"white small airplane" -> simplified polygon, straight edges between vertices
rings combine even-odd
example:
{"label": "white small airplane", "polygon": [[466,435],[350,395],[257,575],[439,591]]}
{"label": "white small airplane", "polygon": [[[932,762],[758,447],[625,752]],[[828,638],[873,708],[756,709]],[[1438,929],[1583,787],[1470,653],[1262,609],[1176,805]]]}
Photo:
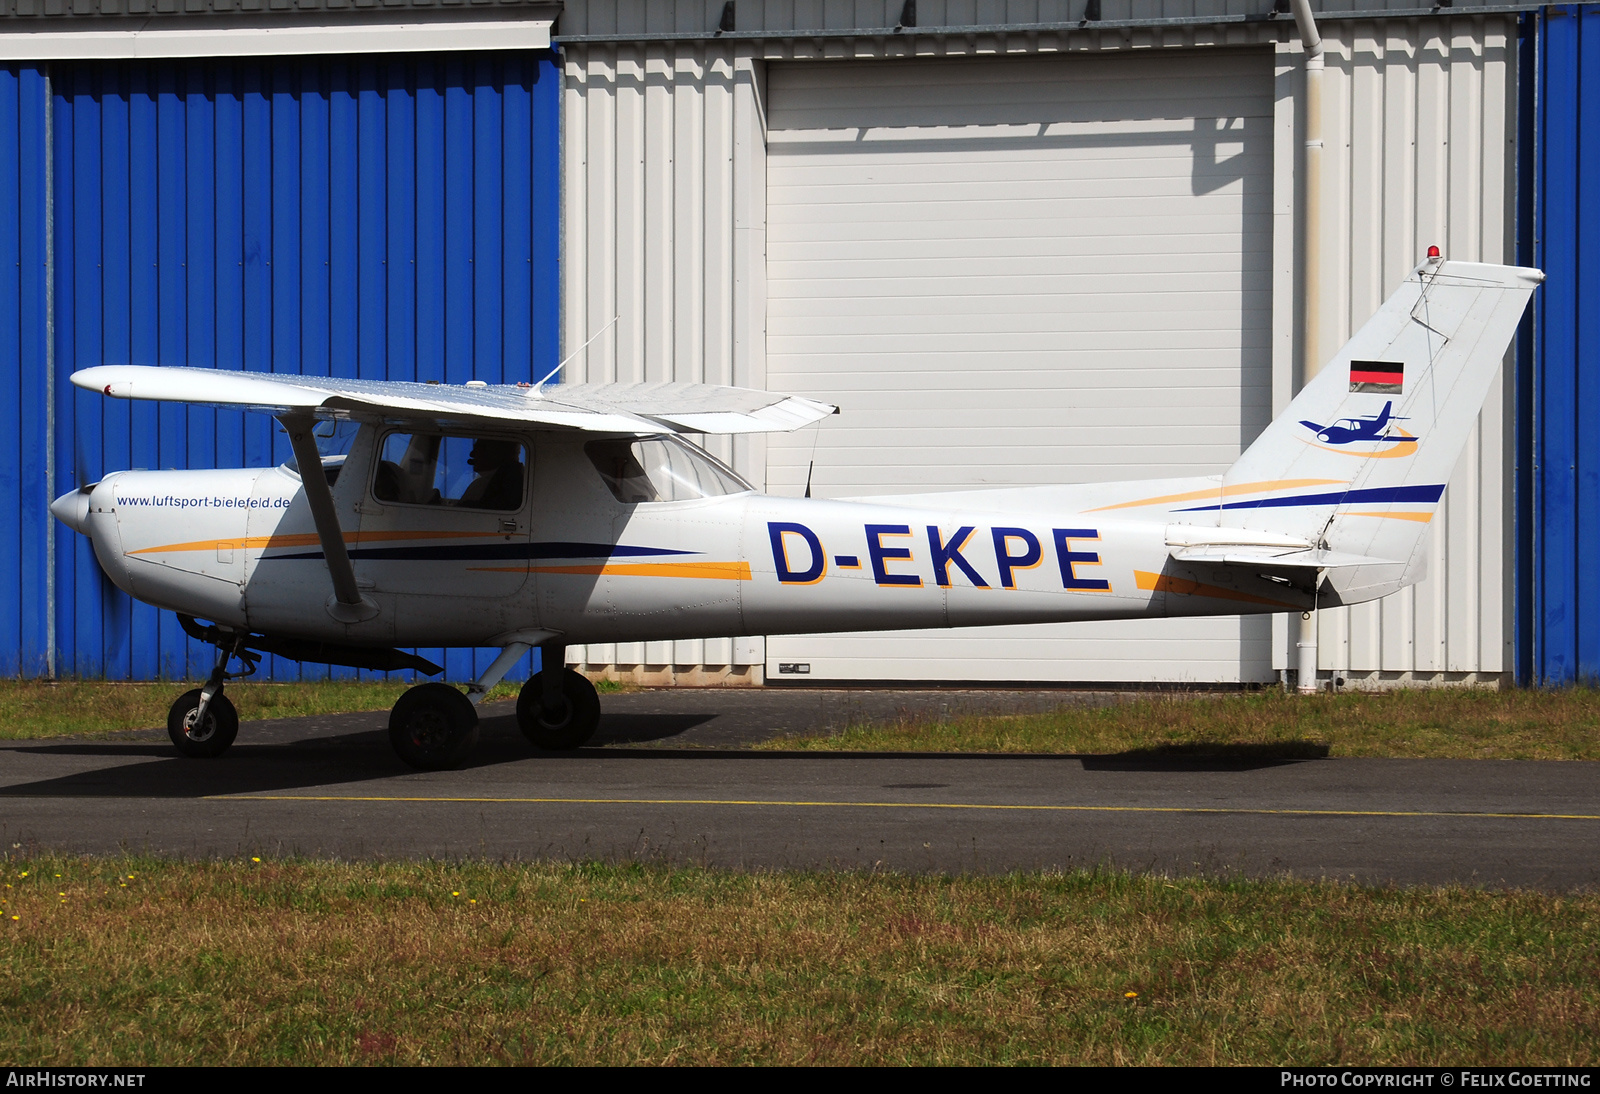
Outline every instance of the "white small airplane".
{"label": "white small airplane", "polygon": [[[538,748],[575,749],[591,737],[601,714],[595,687],[564,664],[565,645],[726,636],[1280,612],[1375,600],[1424,576],[1424,534],[1541,273],[1533,269],[1443,261],[1434,251],[1222,476],[829,500],[767,496],[680,435],[794,430],[837,411],[825,403],[770,392],[692,384],[441,386],[171,367],[101,366],[74,373],[73,384],[114,397],[253,409],[276,416],[290,436],[295,461],[270,469],[121,471],[57,498],[51,513],[92,541],[101,568],[128,595],[177,613],[189,634],[218,648],[215,671],[171,707],[168,733],[184,756],[217,757],[235,740],[239,722],[223,683],[252,671],[262,654],[372,669],[442,669],[397,647],[498,646],[503,652],[465,692],[440,682],[411,687],[392,708],[389,737],[402,760],[423,770],[459,766],[477,740],[477,703],[530,648],[541,648],[543,668],[522,687],[516,709],[522,731]],[[351,437],[346,453],[322,455],[318,435],[337,428]]]}

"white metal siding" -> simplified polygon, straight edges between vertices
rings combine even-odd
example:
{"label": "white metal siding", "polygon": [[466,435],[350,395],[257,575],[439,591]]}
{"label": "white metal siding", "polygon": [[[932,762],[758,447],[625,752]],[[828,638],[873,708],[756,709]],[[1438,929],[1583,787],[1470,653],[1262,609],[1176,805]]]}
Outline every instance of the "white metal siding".
{"label": "white metal siding", "polygon": [[[1300,61],[1292,25],[1257,24],[1004,35],[881,37],[843,41],[801,37],[744,42],[566,45],[563,54],[563,340],[568,353],[619,311],[622,321],[569,368],[569,378],[705,377],[764,387],[766,160],[762,88],[766,61],[1079,55],[1140,53],[1179,63],[1218,47],[1261,44],[1275,48],[1271,383],[1274,408],[1288,403],[1295,382],[1296,91]],[[1330,225],[1323,284],[1334,288],[1322,326],[1329,343],[1339,340],[1384,297],[1430,242],[1454,257],[1498,261],[1509,255],[1513,71],[1508,17],[1323,24],[1330,51],[1325,97]],[[1508,406],[1491,404],[1437,523],[1433,577],[1416,589],[1354,612],[1353,641],[1344,643],[1342,613],[1323,612],[1323,666],[1434,679],[1444,672],[1497,672],[1509,661]],[[713,26],[722,6],[714,0],[568,0],[560,29],[566,34],[698,30]],[[866,26],[898,14],[898,0],[840,6],[794,0],[740,0],[739,27]],[[590,662],[690,666],[759,657],[759,643],[667,643],[588,650]],[[1054,20],[1051,0],[981,4],[920,0],[921,23]],[[735,465],[759,482],[766,476],[760,439],[734,449]],[[1163,14],[1200,15],[1222,10],[1221,1],[1199,0]],[[1288,638],[1280,622],[1270,656],[1281,665]],[[1167,656],[1162,642],[1150,641],[1147,661]],[[916,669],[914,647],[902,646],[901,664]],[[1120,0],[1106,0],[1106,18],[1115,18]],[[694,343],[707,347],[702,359],[687,355]],[[1024,660],[1013,678],[1031,677]],[[717,105],[725,87],[731,108]]]}
{"label": "white metal siding", "polygon": [[[768,75],[768,382],[773,388],[828,397],[844,411],[819,429],[769,440],[768,483],[778,494],[800,491],[815,444],[814,492],[831,497],[1011,484],[1095,481],[1222,472],[1269,419],[1271,402],[1272,52],[1257,50],[772,66]],[[768,645],[769,678],[777,660],[808,662],[814,678],[990,680],[1263,680],[1271,675],[1268,620],[1221,619],[969,629],[936,633],[771,638]]]}
{"label": "white metal siding", "polygon": [[[1325,355],[1334,351],[1373,311],[1433,243],[1452,259],[1492,262],[1511,260],[1515,120],[1514,24],[1502,16],[1477,19],[1331,23],[1326,32],[1324,204],[1329,213],[1324,240],[1326,297],[1321,314]],[[1429,579],[1378,602],[1322,613],[1319,658],[1324,669],[1429,679],[1456,673],[1496,674],[1511,668],[1510,461],[1514,429],[1507,368],[1504,383],[1493,392],[1453,476],[1430,536]]]}
{"label": "white metal siding", "polygon": [[[683,381],[764,386],[764,379],[749,371],[747,330],[742,361],[736,362],[736,334],[748,318],[748,306],[735,313],[735,274],[751,264],[748,255],[736,256],[736,245],[760,247],[736,230],[734,209],[762,179],[735,172],[736,132],[756,126],[752,66],[727,45],[593,47],[567,53],[563,97],[563,353],[571,353],[616,317],[616,321],[566,368],[568,381]],[[680,642],[636,643],[570,652],[581,660],[599,664],[722,665],[739,663],[739,652],[729,638]],[[725,459],[736,455],[727,438],[712,438],[708,447]]]}

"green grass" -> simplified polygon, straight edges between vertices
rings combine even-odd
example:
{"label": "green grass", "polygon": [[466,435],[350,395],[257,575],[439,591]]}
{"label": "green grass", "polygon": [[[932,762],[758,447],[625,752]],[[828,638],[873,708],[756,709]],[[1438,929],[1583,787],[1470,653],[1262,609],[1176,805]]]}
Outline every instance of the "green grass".
{"label": "green grass", "polygon": [[[123,683],[77,680],[53,682],[34,680],[0,680],[0,740],[77,736],[99,736],[140,729],[164,729],[169,706],[183,692],[200,685],[196,682]],[[386,709],[412,684],[398,681],[323,681],[287,684],[238,682],[227,684],[226,693],[244,721]],[[488,702],[515,698],[520,684],[502,683],[490,692]],[[603,693],[625,690],[615,682],[601,681],[595,686]]]}
{"label": "green grass", "polygon": [[[845,731],[780,738],[756,747],[776,750],[992,752],[1119,754],[1144,752],[1235,755],[1253,752],[1282,756],[1363,756],[1506,759],[1600,759],[1600,692],[1590,688],[1507,690],[1434,688],[1302,697],[1271,689],[1242,693],[1135,696],[1103,706],[1070,706],[1051,714],[941,718],[852,726]],[[178,694],[196,684],[0,680],[0,739],[103,735],[164,727],[168,706]],[[387,709],[409,685],[398,682],[331,681],[299,684],[230,683],[227,693],[247,720]],[[491,700],[514,698],[518,686],[503,683],[491,693]],[[596,684],[602,694],[632,690],[609,680]]]}
{"label": "green grass", "polygon": [[1275,689],[1244,693],[1140,697],[1099,707],[1071,707],[1049,714],[962,717],[850,727],[842,733],[798,736],[769,741],[757,747],[776,750],[1077,753],[1084,754],[1166,753],[1236,755],[1247,751],[1286,756],[1365,756],[1437,758],[1600,760],[1600,692],[1587,688],[1507,690],[1436,688],[1298,696]]}
{"label": "green grass", "polygon": [[187,864],[137,859],[13,858],[3,865],[0,1062],[6,1065],[636,1063],[1568,1064],[1600,1063],[1600,896],[1442,889],[1397,890],[1286,881],[1170,880],[1109,873],[1023,874],[990,878],[808,873],[755,874],[647,866],[329,863],[234,860]]}
{"label": "green grass", "polygon": [[[0,680],[0,739],[21,739],[79,735],[99,735],[137,729],[165,728],[169,705],[183,692],[200,685],[196,682],[116,683],[68,680],[57,682]],[[229,683],[225,691],[244,720],[251,720],[386,709],[411,685],[403,682],[327,681],[292,684]],[[513,698],[516,690],[502,684],[490,698]]]}

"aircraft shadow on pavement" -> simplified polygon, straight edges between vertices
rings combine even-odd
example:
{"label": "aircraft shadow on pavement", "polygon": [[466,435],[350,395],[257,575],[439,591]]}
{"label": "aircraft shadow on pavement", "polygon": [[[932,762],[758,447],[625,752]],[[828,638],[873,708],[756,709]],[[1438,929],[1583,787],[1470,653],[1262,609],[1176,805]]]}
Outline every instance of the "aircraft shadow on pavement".
{"label": "aircraft shadow on pavement", "polygon": [[718,716],[713,713],[608,713],[603,716],[591,744],[597,746],[616,744],[645,743],[673,738],[712,721]]}
{"label": "aircraft shadow on pavement", "polygon": [[614,759],[728,759],[782,761],[800,760],[854,762],[865,760],[901,760],[1017,763],[1075,763],[1090,771],[1119,772],[1236,772],[1268,769],[1327,758],[1328,745],[1308,740],[1265,744],[1212,744],[1173,746],[1104,754],[1072,753],[994,753],[914,751],[844,751],[716,749],[708,748],[586,750],[568,755],[601,762]]}
{"label": "aircraft shadow on pavement", "polygon": [[[395,779],[417,774],[395,757],[384,729],[296,737],[293,723],[277,727],[279,739],[250,744],[247,731],[222,759],[201,761],[178,757],[168,742],[153,739],[147,743],[77,742],[19,743],[4,750],[23,754],[116,758],[123,761],[112,766],[0,787],[0,798],[40,797],[91,798],[189,798],[296,790]],[[796,760],[847,762],[890,759],[926,761],[1075,762],[1092,772],[1234,772],[1270,768],[1327,757],[1328,746],[1311,740],[1249,745],[1214,744],[1171,746],[1112,754],[1082,754],[817,751],[752,751],[730,730],[704,742],[711,747],[625,747],[674,739],[715,719],[714,713],[631,713],[606,716],[590,747],[571,753],[540,753],[524,740],[512,714],[483,719],[479,743],[463,771],[533,760],[599,762],[645,758],[785,762]]]}
{"label": "aircraft shadow on pavement", "polygon": [[1326,758],[1330,748],[1323,742],[1296,740],[1258,744],[1210,744],[1170,745],[1103,755],[1085,755],[1081,757],[1085,771],[1242,771],[1268,768]]}
{"label": "aircraft shadow on pavement", "polygon": [[[70,741],[12,744],[6,751],[37,755],[117,758],[124,763],[0,788],[0,797],[185,798],[291,790],[392,779],[415,773],[394,755],[385,730],[375,729],[293,738],[293,724],[266,735],[270,739],[252,744],[247,723],[238,742],[226,755],[213,761],[181,758],[164,738],[137,743]],[[710,720],[714,715],[678,714],[641,714],[606,717],[593,743],[597,745],[642,743],[674,737]],[[480,725],[480,740],[464,770],[557,756],[537,751],[522,736],[513,715],[485,718]],[[125,762],[138,756],[146,762]]]}

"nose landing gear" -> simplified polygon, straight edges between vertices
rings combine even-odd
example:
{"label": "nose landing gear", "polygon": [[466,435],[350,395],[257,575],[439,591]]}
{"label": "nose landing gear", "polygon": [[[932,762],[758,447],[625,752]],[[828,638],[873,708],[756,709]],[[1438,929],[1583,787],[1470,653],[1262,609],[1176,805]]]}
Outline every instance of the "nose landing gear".
{"label": "nose landing gear", "polygon": [[[226,679],[252,675],[256,670],[256,658],[240,645],[230,648],[219,645],[216,665],[202,687],[186,692],[177,699],[169,710],[167,727],[170,739],[182,755],[193,758],[214,758],[223,754],[233,743],[238,733],[239,721],[235,705],[222,693]],[[246,671],[230,674],[225,670],[232,656],[238,656]]]}
{"label": "nose landing gear", "polygon": [[176,699],[169,711],[167,727],[170,739],[183,755],[193,758],[213,758],[219,756],[230,747],[237,735],[239,724],[237,712],[231,701],[219,691],[206,702],[202,689],[192,689]]}

